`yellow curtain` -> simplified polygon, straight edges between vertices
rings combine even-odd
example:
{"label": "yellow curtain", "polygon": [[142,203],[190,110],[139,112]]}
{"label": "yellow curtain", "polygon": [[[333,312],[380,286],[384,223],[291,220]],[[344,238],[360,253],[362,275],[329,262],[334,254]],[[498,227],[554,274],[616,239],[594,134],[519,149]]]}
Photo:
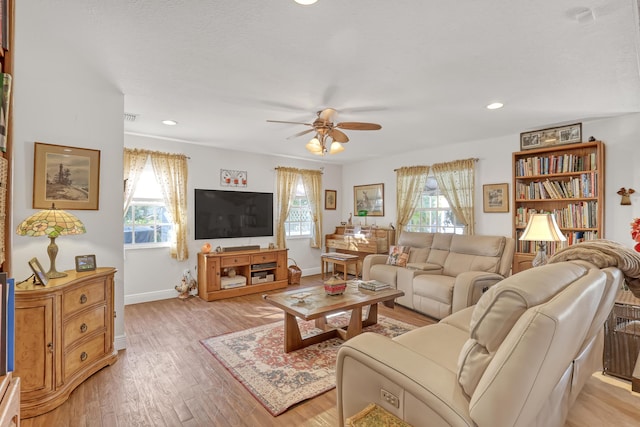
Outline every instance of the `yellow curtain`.
{"label": "yellow curtain", "polygon": [[322,172],[317,170],[300,170],[300,175],[301,175],[307,198],[309,202],[312,218],[314,226],[312,238],[310,244],[311,248],[320,248],[322,245],[322,202],[321,198],[322,186]]}
{"label": "yellow curtain", "polygon": [[396,182],[397,230],[396,240],[399,239],[400,235],[410,220],[416,208],[419,197],[425,186],[427,176],[430,170],[429,166],[412,166],[410,167],[402,167],[396,170]]}
{"label": "yellow curtain", "polygon": [[277,216],[276,237],[276,241],[278,248],[282,249],[286,248],[286,242],[285,223],[288,216],[291,203],[295,195],[296,185],[301,172],[295,168],[291,168],[277,167],[277,189],[278,205]]}
{"label": "yellow curtain", "polygon": [[124,148],[124,205],[123,216],[125,215],[133,197],[137,184],[146,164],[149,154],[149,152],[145,150],[132,149]]}
{"label": "yellow curtain", "polygon": [[474,205],[475,183],[475,165],[476,159],[465,159],[444,163],[440,163],[432,165],[433,174],[438,184],[438,187],[447,200],[457,219],[465,225],[465,234],[474,235]]}
{"label": "yellow curtain", "polygon": [[180,261],[188,259],[187,228],[187,156],[180,154],[173,154],[154,152],[150,153],[152,164],[156,178],[161,187],[166,206],[173,218],[175,234],[175,239],[171,244],[171,257]]}

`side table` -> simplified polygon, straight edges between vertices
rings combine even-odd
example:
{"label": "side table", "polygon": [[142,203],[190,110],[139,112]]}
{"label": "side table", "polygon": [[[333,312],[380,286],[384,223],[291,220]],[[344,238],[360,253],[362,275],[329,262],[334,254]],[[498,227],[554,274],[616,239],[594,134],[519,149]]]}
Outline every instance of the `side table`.
{"label": "side table", "polygon": [[356,255],[347,254],[335,252],[330,252],[321,254],[321,277],[324,281],[325,277],[325,271],[329,273],[328,264],[333,264],[333,271],[335,275],[336,269],[335,265],[341,265],[343,268],[343,279],[347,280],[348,272],[348,266],[352,264],[355,266],[355,275],[357,279],[359,277],[358,266],[359,257]]}
{"label": "side table", "polygon": [[638,362],[640,358],[640,300],[629,291],[620,290],[617,294],[613,309],[605,323],[605,334],[603,368],[605,373],[631,381],[633,391],[640,391],[640,366]]}

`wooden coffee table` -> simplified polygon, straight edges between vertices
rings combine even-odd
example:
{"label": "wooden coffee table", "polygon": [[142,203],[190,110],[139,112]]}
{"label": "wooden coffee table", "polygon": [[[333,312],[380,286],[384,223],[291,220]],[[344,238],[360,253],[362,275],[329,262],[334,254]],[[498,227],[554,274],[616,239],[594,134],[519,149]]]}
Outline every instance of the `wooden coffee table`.
{"label": "wooden coffee table", "polygon": [[[271,304],[282,309],[285,313],[284,326],[284,349],[285,353],[289,352],[336,337],[347,340],[361,333],[363,328],[377,323],[377,303],[382,302],[386,307],[394,308],[394,299],[403,296],[405,292],[394,289],[388,289],[377,291],[360,290],[356,284],[349,283],[343,295],[327,296],[322,285],[271,294],[263,295],[264,299]],[[327,324],[326,315],[352,310],[350,320],[347,328],[337,328]],[[315,326],[324,332],[306,338],[302,337],[296,318],[307,320],[315,320]],[[369,305],[368,317],[363,320],[362,315],[362,308]]]}

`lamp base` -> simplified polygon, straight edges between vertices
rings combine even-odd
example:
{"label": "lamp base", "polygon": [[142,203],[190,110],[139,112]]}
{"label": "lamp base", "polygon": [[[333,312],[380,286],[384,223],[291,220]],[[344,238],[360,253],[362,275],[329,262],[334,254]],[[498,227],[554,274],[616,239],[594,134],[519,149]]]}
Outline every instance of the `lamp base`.
{"label": "lamp base", "polygon": [[541,266],[547,264],[546,245],[545,243],[540,243],[538,249],[537,255],[536,256],[532,262],[532,266],[535,267]]}
{"label": "lamp base", "polygon": [[54,271],[50,271],[44,274],[48,279],[52,279],[64,277],[68,276],[68,274],[63,272]]}

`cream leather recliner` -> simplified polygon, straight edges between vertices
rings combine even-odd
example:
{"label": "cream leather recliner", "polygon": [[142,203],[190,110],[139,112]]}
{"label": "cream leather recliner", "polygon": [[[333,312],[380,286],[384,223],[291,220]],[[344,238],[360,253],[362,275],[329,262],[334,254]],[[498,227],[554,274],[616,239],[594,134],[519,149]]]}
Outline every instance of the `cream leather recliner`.
{"label": "cream leather recliner", "polygon": [[[375,403],[414,426],[477,426],[486,427],[531,426],[550,427],[563,425],[570,407],[588,378],[602,366],[603,324],[613,305],[617,289],[621,287],[623,279],[620,269],[612,268],[600,269],[585,261],[568,261],[527,270],[512,276],[491,287],[480,299],[476,305],[457,312],[435,324],[421,327],[393,339],[373,333],[364,333],[344,343],[338,352],[337,369],[337,390],[339,425],[371,403]],[[387,398],[382,398],[383,389]]]}

